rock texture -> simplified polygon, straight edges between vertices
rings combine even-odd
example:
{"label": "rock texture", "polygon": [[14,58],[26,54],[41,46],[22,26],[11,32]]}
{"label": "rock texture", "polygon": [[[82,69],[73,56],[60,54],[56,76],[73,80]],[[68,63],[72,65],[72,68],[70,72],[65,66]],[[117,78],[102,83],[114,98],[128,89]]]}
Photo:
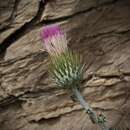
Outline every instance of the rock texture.
{"label": "rock texture", "polygon": [[81,91],[86,99],[96,111],[98,113],[102,113],[106,116],[110,127],[116,127],[122,130],[124,128],[130,128],[130,48],[130,0],[53,0],[48,0],[44,3],[37,0],[1,0],[0,3],[0,79],[0,130],[95,130],[99,130],[96,126],[91,123],[87,115],[83,112],[81,107],[78,103],[71,100],[70,96],[70,92],[58,89],[56,85],[52,82],[48,73],[48,66],[49,62],[48,55],[43,49],[39,34],[42,27],[46,25],[55,23],[60,24],[63,29],[67,32],[67,36],[69,43],[69,47],[73,50],[77,51],[83,55],[84,59],[88,66],[84,75],[84,80],[81,87]]}

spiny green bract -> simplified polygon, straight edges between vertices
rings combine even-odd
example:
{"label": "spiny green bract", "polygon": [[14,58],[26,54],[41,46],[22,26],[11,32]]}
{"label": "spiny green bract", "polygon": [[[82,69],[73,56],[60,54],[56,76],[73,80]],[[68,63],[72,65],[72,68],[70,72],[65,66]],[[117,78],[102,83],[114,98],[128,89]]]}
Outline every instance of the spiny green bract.
{"label": "spiny green bract", "polygon": [[83,78],[83,71],[84,65],[82,63],[82,59],[79,55],[72,53],[74,52],[67,52],[69,51],[66,52],[62,54],[57,57],[55,57],[51,58],[51,62],[50,71],[53,76],[54,81],[56,82],[58,86],[65,88],[71,88],[69,87],[79,86],[81,81]]}

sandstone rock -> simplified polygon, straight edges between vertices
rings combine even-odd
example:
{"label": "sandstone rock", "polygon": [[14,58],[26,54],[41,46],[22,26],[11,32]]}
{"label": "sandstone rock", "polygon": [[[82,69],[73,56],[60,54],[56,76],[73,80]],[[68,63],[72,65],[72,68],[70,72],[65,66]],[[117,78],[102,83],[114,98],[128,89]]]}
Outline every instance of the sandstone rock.
{"label": "sandstone rock", "polygon": [[22,1],[16,0],[1,0],[0,5],[1,10],[2,12],[0,14],[1,14],[0,18],[1,16],[0,26],[0,30],[4,30],[2,29],[6,30],[1,32],[3,33],[0,34],[0,43],[2,42],[13,33],[20,28],[26,23],[32,20],[33,18],[36,14],[38,10],[38,1],[34,0],[20,0]]}
{"label": "sandstone rock", "polygon": [[[83,111],[78,102],[73,102],[70,97],[71,93],[66,90],[58,89],[49,76],[48,69],[49,60],[48,55],[44,50],[39,35],[41,28],[46,25],[55,23],[60,24],[63,30],[67,32],[68,46],[73,50],[83,54],[84,59],[88,66],[88,68],[84,74],[84,80],[81,87],[81,92],[85,98],[95,110],[98,114],[102,113],[106,116],[110,127],[125,128],[130,128],[130,101],[129,97],[130,87],[130,34],[130,17],[129,12],[130,4],[129,0],[120,0],[116,1],[112,0],[69,0],[62,0],[48,1],[46,5],[39,5],[39,2],[35,0],[8,1],[2,0],[0,6],[3,13],[0,15],[1,31],[0,37],[2,47],[8,43],[9,41],[10,45],[6,47],[5,53],[0,62],[0,129],[3,130],[82,130],[98,130],[97,126],[93,125],[86,114]],[[12,22],[8,21],[6,26],[6,19],[10,18],[13,11],[15,15]],[[87,78],[89,74],[91,78]],[[40,12],[38,11],[40,7]]]}

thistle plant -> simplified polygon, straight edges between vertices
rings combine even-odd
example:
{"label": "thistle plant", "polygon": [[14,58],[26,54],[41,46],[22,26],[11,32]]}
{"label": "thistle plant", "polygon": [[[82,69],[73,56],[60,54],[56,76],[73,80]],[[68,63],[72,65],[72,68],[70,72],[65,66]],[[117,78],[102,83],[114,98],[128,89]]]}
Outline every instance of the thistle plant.
{"label": "thistle plant", "polygon": [[50,68],[50,72],[54,81],[60,88],[69,89],[73,92],[73,94],[85,110],[85,111],[89,116],[92,122],[93,123],[99,125],[99,126],[101,129],[102,130],[110,130],[106,127],[105,122],[105,117],[102,115],[97,116],[96,114],[86,101],[84,99],[79,90],[79,88],[83,79],[83,75],[85,63],[84,65],[82,58],[79,54],[76,54],[69,49],[67,45],[67,40],[65,32],[64,34],[63,32],[58,25],[51,25],[43,28],[43,29],[41,32],[41,39],[43,40],[45,49],[49,53],[51,61]]}

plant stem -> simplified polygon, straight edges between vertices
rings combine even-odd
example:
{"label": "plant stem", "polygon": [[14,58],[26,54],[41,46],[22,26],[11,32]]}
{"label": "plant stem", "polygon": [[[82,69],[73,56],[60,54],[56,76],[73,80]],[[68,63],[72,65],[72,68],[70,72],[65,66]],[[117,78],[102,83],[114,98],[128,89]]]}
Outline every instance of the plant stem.
{"label": "plant stem", "polygon": [[98,126],[102,129],[100,130],[109,130],[109,127],[108,129],[104,121],[103,122],[99,122],[99,119],[97,118],[99,118],[93,110],[89,105],[84,99],[83,97],[77,88],[78,87],[73,87],[72,90],[73,93],[77,99],[80,103],[83,108],[84,108],[86,112],[89,116],[92,122],[95,124],[100,125]]}

